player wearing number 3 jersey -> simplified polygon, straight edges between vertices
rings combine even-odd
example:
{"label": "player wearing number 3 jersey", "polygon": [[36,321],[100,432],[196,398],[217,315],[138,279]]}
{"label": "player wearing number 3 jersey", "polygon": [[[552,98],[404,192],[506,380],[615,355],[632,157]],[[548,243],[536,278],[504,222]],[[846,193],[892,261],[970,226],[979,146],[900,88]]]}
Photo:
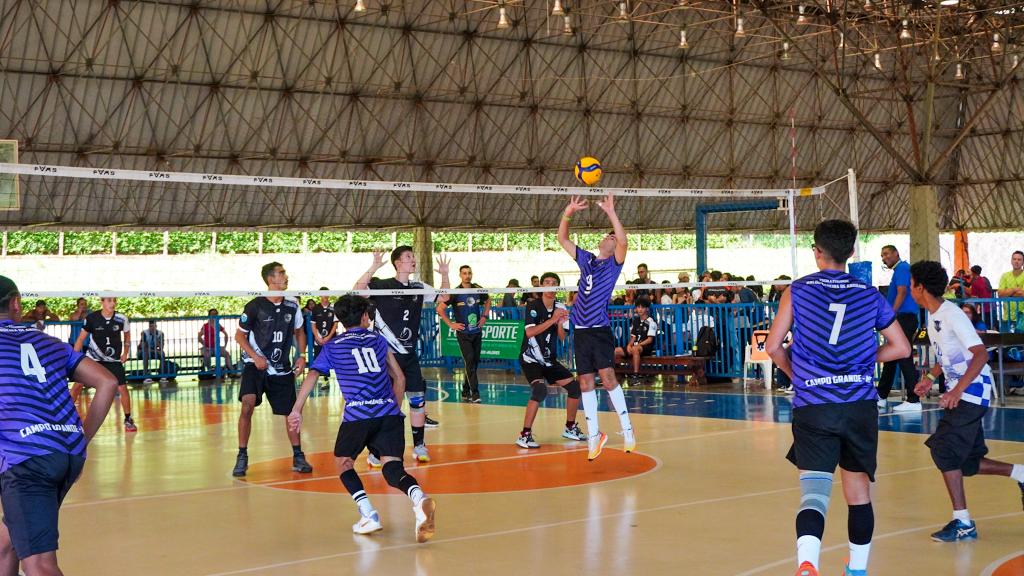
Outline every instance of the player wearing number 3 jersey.
{"label": "player wearing number 3 jersey", "polygon": [[[801,506],[796,518],[798,576],[816,576],[821,544],[836,466],[841,468],[843,490],[849,509],[849,560],[846,576],[865,576],[874,524],[870,490],[876,467],[878,428],[873,372],[876,363],[906,356],[911,349],[890,308],[876,289],[845,272],[846,263],[853,253],[858,230],[849,222],[831,219],[818,225],[814,233],[814,254],[819,272],[797,279],[783,295],[765,347],[779,368],[791,377],[796,393],[793,403],[793,444],[787,457],[800,470]],[[792,331],[792,344],[787,352],[782,345],[788,332]],[[878,348],[876,330],[884,335],[887,342]]]}

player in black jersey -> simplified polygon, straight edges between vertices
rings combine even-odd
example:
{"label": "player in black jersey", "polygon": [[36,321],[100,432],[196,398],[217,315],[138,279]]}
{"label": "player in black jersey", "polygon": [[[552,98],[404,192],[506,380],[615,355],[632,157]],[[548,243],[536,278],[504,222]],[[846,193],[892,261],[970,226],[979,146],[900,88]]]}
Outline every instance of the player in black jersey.
{"label": "player in black jersey", "polygon": [[[436,293],[428,292],[423,294],[376,296],[370,298],[375,306],[373,321],[374,330],[386,339],[401,367],[406,379],[406,394],[410,407],[410,422],[414,444],[413,453],[418,461],[428,462],[430,458],[424,440],[424,427],[430,423],[425,411],[426,385],[421,372],[417,351],[417,346],[424,302],[434,302],[437,297]],[[355,285],[356,290],[373,289],[401,290],[406,289],[431,289],[432,287],[420,281],[409,280],[417,268],[416,256],[411,246],[404,245],[392,250],[390,260],[396,271],[395,278],[379,279],[373,276],[383,265],[383,251],[374,251],[371,268],[359,278]],[[449,260],[440,255],[437,260],[437,270],[441,277],[441,288],[449,288]],[[371,451],[370,466],[379,466],[379,461]]]}
{"label": "player in black jersey", "polygon": [[[331,340],[336,335],[338,322],[328,296],[319,296],[319,303],[312,308],[311,318],[313,323],[313,335],[314,339],[313,360],[319,355],[325,343]],[[323,380],[320,390],[330,390],[330,374],[322,374]],[[327,291],[328,287],[321,287],[320,291]]]}
{"label": "player in black jersey", "polygon": [[[130,350],[130,328],[128,318],[116,311],[117,298],[107,297],[101,299],[101,310],[88,314],[85,318],[83,327],[74,344],[74,351],[81,352],[85,347],[87,356],[101,365],[117,379],[119,396],[124,416],[124,427],[126,432],[137,432],[137,427],[131,415],[131,400],[128,391],[124,364],[127,360]],[[75,382],[71,389],[72,400],[76,405],[83,388],[81,383]]]}
{"label": "player in black jersey", "polygon": [[[526,408],[524,426],[515,444],[525,448],[540,448],[532,435],[532,428],[538,409],[548,394],[548,386],[553,384],[565,388],[567,393],[566,408],[566,421],[562,436],[571,440],[586,441],[586,436],[579,428],[575,420],[581,396],[580,384],[568,369],[557,360],[557,341],[565,339],[568,326],[568,309],[556,301],[555,292],[542,292],[539,298],[529,301],[525,311],[525,337],[521,347],[520,364],[524,376],[531,387],[531,396]],[[540,287],[554,287],[560,285],[560,278],[554,272],[546,272],[541,276]]]}
{"label": "player in black jersey", "polygon": [[[238,424],[239,450],[232,474],[236,477],[245,476],[248,463],[247,446],[251,430],[252,415],[256,406],[260,405],[265,393],[275,415],[288,417],[296,399],[295,373],[302,373],[306,366],[305,350],[306,344],[302,313],[298,301],[293,298],[260,296],[247,303],[241,316],[235,339],[242,349],[244,366],[239,391],[239,400],[242,406]],[[261,275],[269,290],[284,291],[288,286],[288,277],[281,263],[272,262],[262,267]],[[310,474],[313,470],[302,452],[299,432],[291,430],[285,420],[285,426],[293,451],[293,471]],[[290,357],[293,342],[298,351],[293,369]]]}
{"label": "player in black jersey", "polygon": [[629,339],[626,347],[616,347],[615,352],[616,362],[622,362],[627,356],[631,358],[633,372],[630,376],[630,380],[634,382],[640,378],[639,371],[641,357],[649,356],[653,354],[655,347],[655,341],[658,331],[658,324],[649,314],[651,302],[646,296],[639,296],[636,301],[632,318]]}

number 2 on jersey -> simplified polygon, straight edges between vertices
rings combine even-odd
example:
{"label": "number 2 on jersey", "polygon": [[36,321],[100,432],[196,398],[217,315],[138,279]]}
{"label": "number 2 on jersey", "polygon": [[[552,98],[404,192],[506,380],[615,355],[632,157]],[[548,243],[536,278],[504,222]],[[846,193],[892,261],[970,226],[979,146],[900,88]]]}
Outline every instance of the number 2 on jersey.
{"label": "number 2 on jersey", "polygon": [[360,349],[352,349],[351,353],[356,361],[359,373],[363,374],[371,372],[378,373],[381,371],[375,351],[371,348],[362,348]]}
{"label": "number 2 on jersey", "polygon": [[847,306],[846,304],[832,303],[829,306],[829,311],[837,313],[834,321],[829,340],[829,345],[837,345]]}
{"label": "number 2 on jersey", "polygon": [[46,383],[46,375],[44,367],[41,364],[36,351],[32,345],[28,343],[21,343],[21,365],[23,372],[26,376],[33,376],[37,379],[39,383]]}

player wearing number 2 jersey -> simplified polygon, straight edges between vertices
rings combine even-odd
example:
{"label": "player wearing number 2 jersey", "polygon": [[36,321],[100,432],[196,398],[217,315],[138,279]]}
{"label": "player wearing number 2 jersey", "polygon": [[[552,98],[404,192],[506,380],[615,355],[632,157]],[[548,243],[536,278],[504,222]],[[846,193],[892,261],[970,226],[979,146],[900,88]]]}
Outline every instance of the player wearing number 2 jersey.
{"label": "player wearing number 2 jersey", "polygon": [[[256,406],[260,405],[265,393],[275,415],[287,416],[296,399],[295,373],[301,373],[305,368],[306,337],[303,328],[303,318],[298,302],[292,298],[277,297],[258,297],[247,303],[240,318],[235,340],[242,347],[244,366],[239,391],[239,400],[242,406],[238,424],[239,450],[232,474],[236,477],[245,476],[248,463],[247,446],[251,430],[252,415]],[[288,277],[281,263],[272,262],[262,267],[261,275],[269,290],[279,291],[288,290]],[[312,468],[302,453],[299,432],[287,431],[293,450],[293,471],[311,474]],[[290,356],[293,342],[298,351],[293,369]]]}
{"label": "player wearing number 2 jersey", "polygon": [[[791,377],[796,393],[793,403],[793,444],[787,457],[800,469],[801,507],[796,518],[798,576],[816,576],[825,521],[836,465],[841,468],[844,494],[849,508],[849,560],[846,576],[865,576],[874,524],[874,518],[869,489],[876,467],[878,429],[873,376],[875,364],[909,354],[909,345],[884,299],[873,287],[846,273],[846,262],[853,253],[858,230],[848,221],[831,220],[820,223],[814,231],[814,253],[819,272],[800,278],[783,294],[765,346],[779,368]],[[788,332],[792,331],[792,344],[788,351],[781,346]],[[876,330],[884,335],[887,342],[878,348]]]}
{"label": "player wearing number 2 jersey", "polygon": [[[0,526],[0,574],[17,574],[19,565],[26,574],[60,574],[56,554],[58,546],[58,516],[62,501],[83,469],[87,444],[103,421],[111,405],[117,384],[113,375],[66,344],[33,328],[16,324],[21,320],[21,299],[14,281],[0,275],[0,430],[0,503],[3,509],[3,522]],[[83,424],[67,391],[68,377],[96,389]]]}

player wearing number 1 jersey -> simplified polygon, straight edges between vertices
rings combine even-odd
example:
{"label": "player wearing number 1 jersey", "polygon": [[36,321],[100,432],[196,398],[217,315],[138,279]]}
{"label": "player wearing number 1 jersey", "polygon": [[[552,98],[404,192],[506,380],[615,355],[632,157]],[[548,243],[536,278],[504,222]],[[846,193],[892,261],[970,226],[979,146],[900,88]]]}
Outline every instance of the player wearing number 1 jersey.
{"label": "player wearing number 1 jersey", "polygon": [[[304,371],[306,364],[305,354],[306,339],[303,327],[303,317],[298,302],[293,298],[260,296],[247,303],[241,316],[235,339],[242,349],[244,365],[239,391],[239,400],[242,405],[238,425],[239,449],[232,475],[239,478],[246,475],[248,460],[247,446],[251,430],[252,415],[256,406],[260,405],[265,394],[275,415],[287,416],[296,399],[295,374]],[[280,263],[272,262],[262,267],[261,275],[269,290],[278,291],[288,290],[288,275]],[[290,429],[285,421],[286,430],[293,450],[293,471],[310,474],[313,470],[302,452],[299,432]],[[293,368],[290,356],[293,342],[298,351]]]}
{"label": "player wearing number 1 jersey", "polygon": [[424,494],[415,478],[406,472],[402,463],[405,442],[400,400],[404,392],[405,378],[403,371],[384,337],[369,331],[371,304],[368,299],[360,296],[349,295],[339,298],[333,309],[347,331],[326,343],[321,354],[315,358],[288,418],[290,429],[299,432],[304,404],[319,376],[334,370],[345,402],[342,421],[338,431],[334,452],[341,473],[340,479],[359,508],[360,520],[353,525],[353,533],[368,534],[382,529],[379,515],[372,505],[354,466],[354,460],[366,447],[377,454],[383,465],[382,474],[389,485],[404,492],[412,501],[416,522],[415,534],[418,542],[428,541],[434,534],[434,502]]}
{"label": "player wearing number 1 jersey", "polygon": [[[21,299],[14,281],[0,275],[0,434],[0,502],[4,515],[0,530],[0,575],[19,574],[19,563],[25,575],[60,574],[56,554],[58,546],[58,517],[61,503],[83,469],[87,443],[102,423],[112,403],[118,382],[113,375],[66,344],[33,328],[16,324],[21,320]],[[83,423],[67,391],[70,376],[97,390]]]}
{"label": "player wearing number 1 jersey", "polygon": [[[796,518],[798,576],[816,576],[825,521],[836,465],[841,468],[843,492],[849,508],[849,563],[845,568],[847,576],[865,576],[874,524],[874,517],[869,488],[875,474],[878,432],[874,370],[875,364],[908,355],[910,347],[891,310],[877,290],[845,272],[846,262],[853,253],[858,230],[848,221],[831,220],[820,223],[814,231],[814,253],[819,272],[797,279],[783,295],[765,346],[778,367],[791,377],[796,394],[793,403],[793,444],[787,457],[800,470],[801,506]],[[792,330],[792,344],[788,351],[781,347],[786,336]],[[880,331],[887,341],[879,348],[875,331]]]}
{"label": "player wearing number 1 jersey", "polygon": [[[88,314],[85,318],[83,327],[74,344],[74,350],[80,352],[85,349],[87,356],[97,362],[117,379],[120,399],[124,418],[124,428],[126,432],[137,432],[137,427],[131,415],[131,400],[128,390],[124,364],[127,360],[130,349],[130,328],[128,318],[116,311],[117,298],[106,297],[101,299],[101,310]],[[72,399],[76,404],[83,388],[82,383],[76,381],[71,390]]]}

